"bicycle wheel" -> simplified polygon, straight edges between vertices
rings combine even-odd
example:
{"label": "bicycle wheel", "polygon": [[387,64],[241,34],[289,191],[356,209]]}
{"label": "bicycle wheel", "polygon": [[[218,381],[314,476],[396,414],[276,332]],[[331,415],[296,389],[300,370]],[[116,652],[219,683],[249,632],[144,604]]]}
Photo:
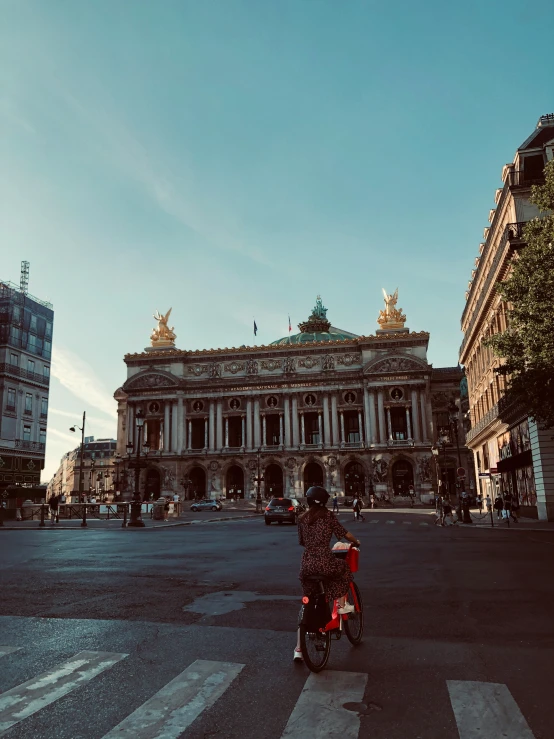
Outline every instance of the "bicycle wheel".
{"label": "bicycle wheel", "polygon": [[[358,586],[354,581],[352,584],[360,610],[349,614],[343,625],[348,640],[354,645],[360,644],[363,636],[364,619],[363,616],[363,604]],[[353,595],[351,590],[348,591],[347,602],[348,602],[355,606]]]}
{"label": "bicycle wheel", "polygon": [[304,625],[300,625],[300,642],[303,658],[308,668],[313,672],[318,673],[326,666],[330,655],[331,641],[329,632],[317,632],[309,631]]}

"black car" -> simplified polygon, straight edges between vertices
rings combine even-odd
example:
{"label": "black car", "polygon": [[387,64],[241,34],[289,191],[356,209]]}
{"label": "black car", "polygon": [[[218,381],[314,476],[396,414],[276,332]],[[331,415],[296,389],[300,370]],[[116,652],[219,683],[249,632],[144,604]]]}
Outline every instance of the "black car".
{"label": "black car", "polygon": [[265,524],[269,525],[274,521],[281,523],[285,521],[295,524],[299,514],[305,510],[305,506],[297,500],[293,498],[273,498],[266,507],[264,512]]}

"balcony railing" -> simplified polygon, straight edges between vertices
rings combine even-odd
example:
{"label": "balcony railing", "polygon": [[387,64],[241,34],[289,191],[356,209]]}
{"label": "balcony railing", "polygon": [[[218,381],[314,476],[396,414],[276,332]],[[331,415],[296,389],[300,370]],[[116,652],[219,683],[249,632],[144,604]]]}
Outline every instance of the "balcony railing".
{"label": "balcony railing", "polygon": [[508,422],[508,416],[513,417],[514,414],[522,412],[523,408],[519,405],[508,401],[506,397],[501,397],[497,403],[466,433],[466,444],[468,443],[481,433],[486,427],[498,418],[502,416]]}
{"label": "balcony railing", "polygon": [[5,410],[9,412],[16,412],[16,406],[14,405],[6,405]]}
{"label": "balcony railing", "polygon": [[[488,295],[488,291],[491,283],[497,279],[497,271],[500,263],[504,257],[504,250],[507,243],[513,241],[520,241],[523,237],[523,229],[527,222],[507,223],[486,279],[481,289],[480,295],[473,312],[472,318],[465,332],[465,335],[459,350],[459,356],[462,356],[463,352],[466,347],[476,323],[481,319],[481,308]],[[485,254],[483,254],[480,264],[484,264],[484,260]],[[475,281],[472,287],[472,291],[476,283]],[[468,303],[471,296],[468,297]]]}
{"label": "balcony railing", "polygon": [[45,443],[26,440],[16,439],[15,442],[15,447],[27,450],[38,451],[45,451]]}
{"label": "balcony railing", "polygon": [[507,180],[507,184],[511,187],[529,187],[532,185],[543,184],[545,180],[544,174],[538,174],[538,176],[534,176],[527,172],[527,173],[523,170],[511,170],[508,175]]}
{"label": "balcony railing", "polygon": [[48,386],[49,384],[49,377],[45,377],[41,374],[18,367],[18,366],[7,363],[0,363],[0,373],[4,372],[5,373],[17,377],[30,380],[36,383]]}

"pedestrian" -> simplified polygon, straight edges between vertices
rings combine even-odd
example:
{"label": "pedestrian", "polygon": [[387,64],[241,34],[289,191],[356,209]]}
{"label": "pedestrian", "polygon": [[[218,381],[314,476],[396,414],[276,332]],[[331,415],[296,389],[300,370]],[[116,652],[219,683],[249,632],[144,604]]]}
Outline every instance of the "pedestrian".
{"label": "pedestrian", "polygon": [[482,513],[483,505],[483,499],[481,494],[478,494],[476,498],[476,501],[478,509],[480,514]]}
{"label": "pedestrian", "polygon": [[498,494],[494,502],[494,508],[497,512],[497,518],[500,519],[502,518],[502,512],[504,508],[504,503],[500,494]]}
{"label": "pedestrian", "polygon": [[374,509],[375,507],[375,498],[374,494],[371,494],[370,497],[370,505],[371,509]]}
{"label": "pedestrian", "polygon": [[362,502],[362,500],[357,496],[353,504],[354,508],[355,519],[358,520],[362,519],[361,520],[365,522],[365,518],[361,512]]}
{"label": "pedestrian", "polygon": [[335,493],[333,497],[332,504],[332,511],[338,513],[339,513],[338,497],[336,493]]}
{"label": "pedestrian", "polygon": [[436,514],[435,525],[444,526],[444,508],[443,504],[444,502],[441,496],[437,496],[436,501]]}
{"label": "pedestrian", "polygon": [[504,510],[507,512],[504,514],[506,519],[512,518],[516,523],[518,520],[514,515],[513,510],[514,500],[512,495],[509,490],[504,493]]}
{"label": "pedestrian", "polygon": [[51,520],[51,524],[59,523],[59,497],[55,494],[50,497],[49,502],[50,516]]}
{"label": "pedestrian", "polygon": [[164,521],[168,521],[169,517],[169,498],[165,497],[164,510]]}
{"label": "pedestrian", "polygon": [[492,502],[491,498],[489,494],[486,495],[485,501],[486,509],[488,514],[491,513],[492,509]]}
{"label": "pedestrian", "polygon": [[446,525],[446,520],[447,518],[451,521],[449,525],[453,525],[455,522],[453,516],[453,511],[451,503],[448,499],[443,498],[442,503],[442,510],[443,514],[442,521],[442,525]]}
{"label": "pedestrian", "polygon": [[517,517],[520,506],[518,499],[516,494],[513,499],[511,507],[511,515],[515,522],[519,522]]}

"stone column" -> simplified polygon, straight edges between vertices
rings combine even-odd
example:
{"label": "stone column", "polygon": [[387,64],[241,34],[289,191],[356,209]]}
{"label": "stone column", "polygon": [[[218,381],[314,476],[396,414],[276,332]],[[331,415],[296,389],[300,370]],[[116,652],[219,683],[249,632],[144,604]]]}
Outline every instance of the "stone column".
{"label": "stone column", "polygon": [[223,446],[223,429],[222,406],[223,404],[221,400],[218,400],[216,406],[216,448],[219,452]]}
{"label": "stone column", "polygon": [[359,431],[360,443],[363,444],[364,442],[363,424],[362,419],[362,411],[360,408],[358,411],[358,419]]}
{"label": "stone column", "polygon": [[371,422],[369,408],[369,395],[368,390],[366,386],[364,386],[363,395],[364,414],[364,418],[365,434],[364,433],[365,440],[368,445],[370,444],[371,434]]}
{"label": "stone column", "polygon": [[215,451],[215,402],[211,399],[209,407],[209,451]]}
{"label": "stone column", "polygon": [[[252,406],[252,398],[247,398],[246,416],[246,446],[248,450],[253,450],[253,439]],[[243,438],[243,445],[245,441]]]}
{"label": "stone column", "polygon": [[284,397],[284,416],[285,434],[285,438],[284,443],[286,448],[290,448],[292,443],[291,434],[290,404],[290,399],[288,395]]}
{"label": "stone column", "polygon": [[387,433],[385,421],[384,400],[384,393],[383,389],[378,389],[378,404],[379,426],[379,435],[381,444],[385,444],[387,439]]}
{"label": "stone column", "polygon": [[204,449],[208,449],[208,432],[209,424],[208,417],[205,417],[204,422],[205,425],[204,430]]}
{"label": "stone column", "polygon": [[300,412],[301,428],[301,446],[305,445],[305,425],[304,412],[302,411]]}
{"label": "stone column", "polygon": [[426,414],[426,404],[425,391],[421,389],[420,394],[420,405],[421,415],[422,433],[422,437],[423,441],[428,441],[430,437]]}
{"label": "stone column", "polygon": [[344,417],[344,413],[342,409],[340,412],[340,431],[341,435],[340,439],[340,443],[343,444],[345,443],[345,432]]}
{"label": "stone column", "polygon": [[245,415],[241,415],[241,447],[245,447],[246,439],[246,419]]}
{"label": "stone column", "polygon": [[377,428],[375,406],[375,393],[370,391],[368,400],[370,420],[370,440],[372,444],[376,443],[377,437]]}
{"label": "stone column", "polygon": [[410,416],[410,410],[408,406],[407,405],[405,409],[406,417],[407,435],[408,439],[412,440],[412,432]]}
{"label": "stone column", "polygon": [[323,424],[322,413],[318,411],[318,422],[319,444],[323,446]]}
{"label": "stone column", "polygon": [[227,415],[224,420],[225,426],[225,437],[224,446],[227,450],[229,447],[229,418]]}
{"label": "stone column", "polygon": [[254,447],[258,449],[261,445],[261,440],[260,417],[260,402],[258,398],[254,399]]}
{"label": "stone column", "polygon": [[178,454],[182,454],[184,449],[186,446],[186,411],[183,398],[179,396],[177,403],[177,448],[176,450]]}
{"label": "stone column", "polygon": [[327,393],[323,397],[323,407],[324,435],[324,439],[321,440],[327,448],[331,445],[331,428],[330,424],[329,403],[329,397]]}
{"label": "stone column", "polygon": [[263,447],[267,446],[267,429],[266,416],[265,412],[261,414],[262,416],[262,435],[261,446]]}
{"label": "stone column", "polygon": [[[170,450],[170,422],[171,401],[167,400],[164,403],[164,412],[163,435],[163,451],[167,454]],[[173,432],[172,436],[172,440],[174,443],[175,436]]]}
{"label": "stone column", "polygon": [[292,438],[293,446],[297,448],[300,444],[299,426],[298,409],[298,400],[296,395],[292,395]]}
{"label": "stone column", "polygon": [[177,405],[174,401],[171,405],[171,445],[168,444],[168,452],[171,447],[171,450],[176,453],[178,444],[177,442],[178,434],[178,422]]}
{"label": "stone column", "polygon": [[[134,446],[134,405],[127,403],[127,427],[126,429],[127,433],[127,443],[131,442]],[[21,417],[22,412],[21,410],[20,417]]]}
{"label": "stone column", "polygon": [[386,410],[387,424],[387,437],[388,439],[392,439],[392,428],[390,411],[390,407],[387,406]]}
{"label": "stone column", "polygon": [[420,433],[419,421],[418,412],[418,392],[416,389],[412,389],[411,397],[412,401],[412,419],[414,435],[414,439],[417,443],[421,440]]}
{"label": "stone column", "polygon": [[283,413],[280,413],[279,416],[280,425],[279,438],[279,445],[283,447],[284,441],[284,424]]}
{"label": "stone column", "polygon": [[339,433],[339,426],[337,406],[337,397],[335,393],[331,397],[332,426],[333,445],[339,446],[340,442]]}
{"label": "stone column", "polygon": [[192,436],[192,422],[189,418],[188,424],[188,428],[187,449],[189,451],[191,450]]}

